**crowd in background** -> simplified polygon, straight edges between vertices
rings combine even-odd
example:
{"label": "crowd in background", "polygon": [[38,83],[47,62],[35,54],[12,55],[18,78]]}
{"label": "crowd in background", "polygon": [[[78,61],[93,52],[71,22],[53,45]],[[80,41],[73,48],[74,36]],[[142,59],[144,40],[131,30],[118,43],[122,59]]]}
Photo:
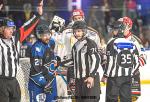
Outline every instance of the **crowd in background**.
{"label": "crowd in background", "polygon": [[[101,0],[100,1],[100,5],[94,5],[93,3],[89,9],[88,15],[86,15],[86,20],[87,24],[95,29],[101,34],[100,37],[102,38],[101,43],[105,44],[108,40],[110,37],[110,36],[107,31],[107,26],[117,19],[125,15],[131,18],[132,18],[133,22],[133,30],[132,28],[133,33],[141,39],[143,44],[145,48],[150,48],[150,39],[149,34],[150,36],[149,30],[150,32],[150,27],[147,23],[144,17],[138,11],[139,8],[140,10],[140,6],[135,2],[138,0],[113,0],[115,2],[112,2],[112,0]],[[9,16],[11,18],[15,21],[17,27],[19,27],[32,16],[32,14],[36,9],[34,8],[37,1],[38,0],[16,0],[12,2],[11,0],[3,0],[5,6],[2,11],[3,12],[0,12],[1,17]],[[41,18],[42,19],[48,21],[50,21],[45,23],[49,23],[52,19],[54,15],[57,15],[58,11],[68,11],[65,8],[60,10],[58,7],[59,5],[59,0],[44,0],[45,6],[44,8],[45,12]],[[28,42],[33,41],[28,39],[26,41]],[[69,22],[70,19],[67,20],[66,23]],[[32,38],[34,37],[29,37]]]}

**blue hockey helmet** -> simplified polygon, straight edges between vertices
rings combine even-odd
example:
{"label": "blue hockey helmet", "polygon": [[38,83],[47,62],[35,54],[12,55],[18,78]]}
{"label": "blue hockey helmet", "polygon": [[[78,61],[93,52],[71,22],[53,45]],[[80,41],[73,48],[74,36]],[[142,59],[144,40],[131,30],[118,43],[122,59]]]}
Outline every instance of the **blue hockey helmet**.
{"label": "blue hockey helmet", "polygon": [[11,27],[12,27],[16,28],[16,26],[13,20],[8,18],[3,18],[1,22],[0,26]]}

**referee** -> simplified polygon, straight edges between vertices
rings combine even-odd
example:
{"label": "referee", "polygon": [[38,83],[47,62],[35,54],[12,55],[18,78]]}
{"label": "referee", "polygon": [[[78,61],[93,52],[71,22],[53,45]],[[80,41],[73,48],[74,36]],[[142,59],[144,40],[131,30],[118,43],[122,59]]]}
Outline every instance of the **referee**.
{"label": "referee", "polygon": [[38,14],[33,16],[30,20],[23,25],[18,31],[15,31],[16,26],[12,20],[8,18],[4,18],[1,23],[0,30],[0,101],[3,102],[20,102],[21,96],[20,87],[17,80],[16,79],[17,70],[19,66],[19,50],[20,46],[19,46],[22,41],[28,36],[35,27],[39,21],[40,14],[41,16],[43,12],[42,6],[43,4],[43,0],[39,3],[38,10]]}
{"label": "referee", "polygon": [[131,102],[131,79],[134,74],[135,74],[134,72],[139,68],[138,55],[138,51],[133,41],[130,41],[124,38],[124,33],[127,33],[126,27],[122,24],[123,23],[118,21],[113,24],[113,30],[114,38],[113,38],[109,41],[108,42],[106,50],[107,58],[107,63],[102,80],[104,82],[106,79],[107,77],[106,94],[106,102],[118,102],[118,95],[120,98],[120,102]]}
{"label": "referee", "polygon": [[76,102],[98,102],[100,98],[100,90],[99,77],[99,73],[96,71],[101,67],[100,62],[101,58],[100,57],[96,43],[92,40],[86,37],[87,27],[85,22],[83,21],[76,21],[72,27],[73,29],[73,33],[77,41],[74,45],[72,49],[72,59],[74,67],[75,86],[75,94]]}

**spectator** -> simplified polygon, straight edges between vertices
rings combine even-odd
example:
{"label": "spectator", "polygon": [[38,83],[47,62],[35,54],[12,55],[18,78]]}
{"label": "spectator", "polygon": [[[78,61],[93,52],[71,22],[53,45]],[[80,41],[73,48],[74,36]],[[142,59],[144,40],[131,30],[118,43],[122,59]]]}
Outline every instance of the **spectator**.
{"label": "spectator", "polygon": [[131,18],[133,19],[137,17],[136,11],[137,5],[135,0],[127,0],[127,5],[126,3],[127,11],[127,15]]}
{"label": "spectator", "polygon": [[36,40],[35,36],[32,34],[28,36],[28,39],[27,37],[25,43],[22,44],[21,49],[21,55],[19,56],[24,57],[30,57],[31,48],[34,43]]}

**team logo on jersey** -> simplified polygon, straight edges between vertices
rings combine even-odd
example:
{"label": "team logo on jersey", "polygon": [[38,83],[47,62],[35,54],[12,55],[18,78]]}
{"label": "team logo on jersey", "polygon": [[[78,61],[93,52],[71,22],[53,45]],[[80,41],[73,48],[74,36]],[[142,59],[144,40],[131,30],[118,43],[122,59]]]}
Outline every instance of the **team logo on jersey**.
{"label": "team logo on jersey", "polygon": [[38,52],[40,52],[40,48],[38,47],[37,47],[34,49]]}
{"label": "team logo on jersey", "polygon": [[41,93],[37,95],[36,98],[37,102],[45,102],[46,98],[46,94],[45,93]]}

